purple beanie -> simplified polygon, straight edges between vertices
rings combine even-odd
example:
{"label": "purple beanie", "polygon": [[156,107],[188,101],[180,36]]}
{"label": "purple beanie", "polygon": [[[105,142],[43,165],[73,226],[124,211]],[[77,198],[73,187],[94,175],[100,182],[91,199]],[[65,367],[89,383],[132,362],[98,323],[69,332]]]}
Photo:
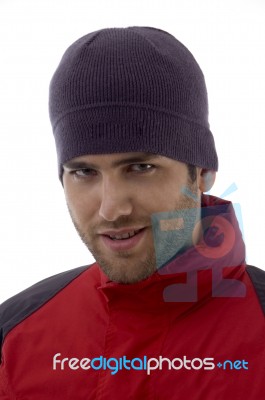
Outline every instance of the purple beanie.
{"label": "purple beanie", "polygon": [[150,152],[208,169],[218,170],[218,161],[214,141],[208,122],[208,98],[203,73],[193,56],[186,47],[170,34],[162,30],[150,27],[109,28],[96,31],[84,36],[72,44],[66,51],[51,81],[49,104],[50,118],[56,143],[60,179],[62,178],[63,164],[71,159],[82,155],[130,152]]}

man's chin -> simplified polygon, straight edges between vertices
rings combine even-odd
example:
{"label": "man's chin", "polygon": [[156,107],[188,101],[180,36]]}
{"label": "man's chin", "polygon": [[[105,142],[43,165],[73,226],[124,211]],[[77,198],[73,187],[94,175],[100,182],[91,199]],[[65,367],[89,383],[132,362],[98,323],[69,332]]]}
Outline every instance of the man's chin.
{"label": "man's chin", "polygon": [[130,266],[125,263],[118,265],[118,263],[114,266],[108,265],[103,262],[98,262],[99,266],[107,277],[112,281],[116,283],[123,284],[132,284],[137,283],[144,280],[148,278],[156,272],[156,268],[153,263],[149,263],[145,262],[144,265],[142,263],[138,264],[137,268],[134,266]]}

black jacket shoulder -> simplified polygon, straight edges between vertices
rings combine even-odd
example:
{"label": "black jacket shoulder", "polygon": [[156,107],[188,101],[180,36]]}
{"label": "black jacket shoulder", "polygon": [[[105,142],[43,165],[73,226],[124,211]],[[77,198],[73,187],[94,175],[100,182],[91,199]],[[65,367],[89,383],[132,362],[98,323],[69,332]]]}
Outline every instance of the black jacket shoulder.
{"label": "black jacket shoulder", "polygon": [[5,337],[9,331],[42,306],[70,283],[90,266],[83,266],[54,275],[39,282],[12,297],[0,305],[0,350]]}
{"label": "black jacket shoulder", "polygon": [[265,271],[261,269],[254,266],[248,265],[247,264],[246,269],[246,270],[249,275],[259,300],[265,316]]}

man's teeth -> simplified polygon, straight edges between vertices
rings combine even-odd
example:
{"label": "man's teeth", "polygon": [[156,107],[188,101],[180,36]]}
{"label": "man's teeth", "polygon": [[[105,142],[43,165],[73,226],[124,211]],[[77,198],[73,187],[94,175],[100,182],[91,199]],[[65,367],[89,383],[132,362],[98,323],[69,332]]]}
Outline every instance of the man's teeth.
{"label": "man's teeth", "polygon": [[140,231],[138,230],[134,231],[131,231],[127,233],[116,235],[109,235],[110,238],[114,240],[127,239],[130,237],[132,237],[138,233]]}

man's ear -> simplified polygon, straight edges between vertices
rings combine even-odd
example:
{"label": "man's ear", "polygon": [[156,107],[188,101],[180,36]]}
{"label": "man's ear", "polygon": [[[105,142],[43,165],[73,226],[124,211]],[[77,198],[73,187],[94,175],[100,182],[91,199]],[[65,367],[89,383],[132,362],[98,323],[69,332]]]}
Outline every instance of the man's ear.
{"label": "man's ear", "polygon": [[204,169],[199,169],[198,182],[198,186],[201,192],[205,192],[209,191],[212,187],[215,181],[216,175],[216,171]]}

